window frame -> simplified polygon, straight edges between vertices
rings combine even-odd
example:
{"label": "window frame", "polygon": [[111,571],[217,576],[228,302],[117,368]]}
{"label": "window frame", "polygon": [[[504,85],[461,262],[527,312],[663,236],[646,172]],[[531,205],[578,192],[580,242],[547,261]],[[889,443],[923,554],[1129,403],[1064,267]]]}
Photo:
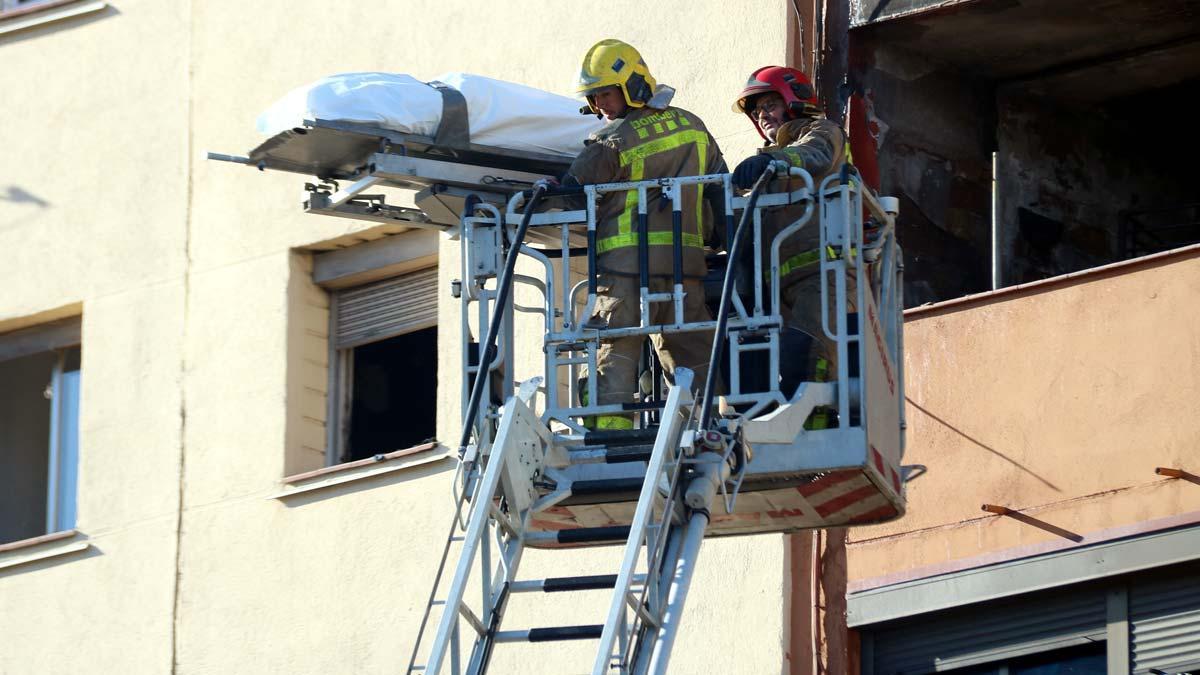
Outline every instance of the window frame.
{"label": "window frame", "polygon": [[0,0],[0,20],[23,16],[81,2],[83,0]]}
{"label": "window frame", "polygon": [[71,349],[82,349],[77,346],[58,349],[58,358],[53,368],[49,389],[51,405],[50,434],[48,445],[48,456],[46,502],[46,532],[50,533],[74,530],[77,518],[79,448],[79,425],[81,368],[66,370],[68,354]]}
{"label": "window frame", "polygon": [[104,0],[33,0],[25,2],[18,0],[0,0],[0,36],[54,22],[97,12],[107,8],[109,3]]}
{"label": "window frame", "polygon": [[328,294],[328,325],[325,439],[324,469],[354,463],[340,461],[349,436],[349,407],[354,403],[349,395],[353,386],[353,348],[338,349],[337,342],[339,292],[406,275],[439,269],[440,232],[428,229],[408,229],[368,241],[355,240],[350,246],[312,251],[312,281]]}
{"label": "window frame", "polygon": [[[370,284],[356,284],[330,290],[329,317],[329,342],[327,407],[326,420],[326,467],[333,467],[362,460],[342,460],[344,452],[348,444],[351,430],[351,410],[353,405],[354,369],[354,353],[357,348],[372,343],[367,342],[339,348],[337,341],[339,314],[339,296],[341,292],[363,287]],[[436,264],[423,266],[379,279],[374,281],[394,280],[404,276],[425,273],[432,269],[436,272]],[[438,326],[436,322],[432,326],[423,324],[397,333],[380,334],[379,341]]]}
{"label": "window frame", "polygon": [[[73,316],[0,333],[0,363],[41,354],[57,354],[50,372],[46,395],[50,402],[49,428],[44,449],[47,461],[46,480],[44,487],[45,515],[42,534],[35,538],[74,531],[77,518],[78,490],[80,389],[82,362],[81,316]],[[79,367],[67,369],[68,359],[80,360]],[[79,354],[73,358],[73,351]]]}

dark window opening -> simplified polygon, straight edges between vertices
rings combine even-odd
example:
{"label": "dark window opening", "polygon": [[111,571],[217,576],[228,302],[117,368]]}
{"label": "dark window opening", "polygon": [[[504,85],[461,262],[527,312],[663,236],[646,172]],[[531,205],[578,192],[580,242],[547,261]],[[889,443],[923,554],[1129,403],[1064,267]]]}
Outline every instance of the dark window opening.
{"label": "dark window opening", "polygon": [[75,521],[76,468],[78,459],[78,417],[80,349],[74,348],[40,352],[0,361],[0,449],[0,544],[17,541],[73,528]]}
{"label": "dark window opening", "polygon": [[437,352],[437,327],[430,327],[354,348],[352,358],[352,386],[348,441],[340,461],[351,461],[410,447],[432,440],[436,434]]}

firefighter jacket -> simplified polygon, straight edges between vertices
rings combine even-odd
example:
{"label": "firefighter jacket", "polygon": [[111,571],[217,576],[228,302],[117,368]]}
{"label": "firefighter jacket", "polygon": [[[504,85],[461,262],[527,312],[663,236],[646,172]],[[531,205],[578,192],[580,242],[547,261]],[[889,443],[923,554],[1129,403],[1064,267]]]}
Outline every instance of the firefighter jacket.
{"label": "firefighter jacket", "polygon": [[[838,125],[824,118],[801,118],[786,122],[778,129],[774,143],[760,149],[760,153],[769,154],[773,159],[787,161],[791,166],[803,168],[813,177],[814,189],[818,189],[822,180],[827,176],[838,171],[844,162],[848,161],[847,140],[844,132]],[[818,246],[820,241],[819,220],[815,213],[807,225],[788,237],[780,247],[780,278],[785,279],[794,273],[796,278],[805,277],[819,270]],[[774,236],[801,216],[804,209],[802,205],[793,205],[764,213],[763,240],[764,269],[769,269],[770,244]],[[795,190],[803,186],[800,180],[787,180],[780,189]]]}
{"label": "firefighter jacket", "polygon": [[[650,105],[630,110],[625,117],[613,121],[593,134],[568,171],[565,181],[587,184],[639,181],[659,178],[723,173],[728,171],[717,144],[698,116],[682,109],[668,106],[657,93]],[[638,235],[639,215],[637,191],[603,194],[597,201],[597,266],[600,271],[625,275],[638,274]],[[683,275],[699,279],[706,274],[704,244],[711,240],[714,209],[723,214],[724,197],[719,183],[702,190],[695,186],[684,186],[681,197],[683,256]],[[673,272],[672,203],[658,189],[650,189],[647,195],[647,225],[649,245],[649,274],[656,276],[671,276]]]}

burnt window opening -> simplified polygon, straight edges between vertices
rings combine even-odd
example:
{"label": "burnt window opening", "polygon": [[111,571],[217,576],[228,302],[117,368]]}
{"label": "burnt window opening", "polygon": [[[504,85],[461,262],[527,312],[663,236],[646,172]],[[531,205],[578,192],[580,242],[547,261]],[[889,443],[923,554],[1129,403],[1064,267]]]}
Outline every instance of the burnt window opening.
{"label": "burnt window opening", "polygon": [[867,101],[877,140],[882,193],[900,198],[898,234],[906,256],[906,305],[922,304],[1071,273],[1200,242],[1200,204],[1194,185],[1194,158],[1200,155],[1191,107],[1186,104],[1200,81],[1199,16],[1184,3],[1113,2],[1100,9],[1082,0],[1047,3],[962,3],[950,9],[932,0],[916,0],[903,15],[858,16],[850,37],[854,59],[850,78]]}
{"label": "burnt window opening", "polygon": [[326,464],[331,465],[372,457],[435,441],[437,413],[437,267],[431,267],[357,286],[334,290],[331,295],[330,387],[326,422],[327,438]]}
{"label": "burnt window opening", "polygon": [[433,440],[436,432],[437,344],[437,327],[412,332],[352,349],[352,389],[347,442],[342,452],[341,461],[351,461],[418,445]]}

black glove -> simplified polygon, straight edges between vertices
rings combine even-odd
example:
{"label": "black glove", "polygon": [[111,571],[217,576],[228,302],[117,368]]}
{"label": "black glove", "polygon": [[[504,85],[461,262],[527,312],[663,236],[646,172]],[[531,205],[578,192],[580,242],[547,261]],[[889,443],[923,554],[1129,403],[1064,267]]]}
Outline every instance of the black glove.
{"label": "black glove", "polygon": [[736,188],[745,189],[750,189],[766,169],[773,158],[766,154],[757,154],[742,161],[734,170],[732,176],[732,183]]}

